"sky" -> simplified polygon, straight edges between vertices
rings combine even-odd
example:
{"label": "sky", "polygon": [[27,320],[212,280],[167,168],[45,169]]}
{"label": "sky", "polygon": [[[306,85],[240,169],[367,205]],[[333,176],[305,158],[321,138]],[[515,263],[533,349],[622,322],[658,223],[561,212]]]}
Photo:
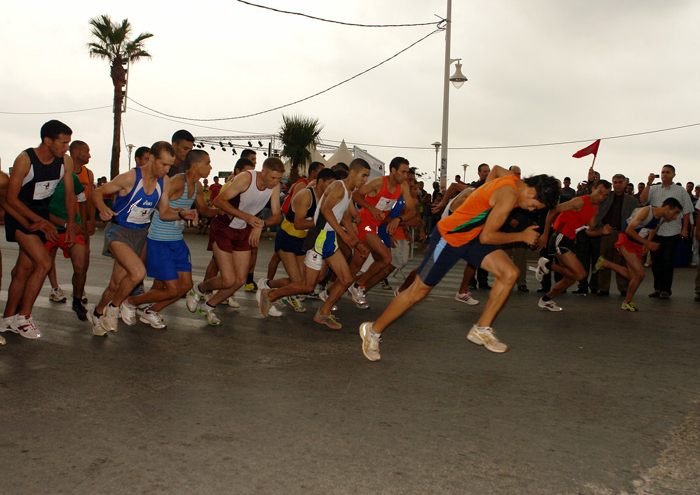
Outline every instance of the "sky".
{"label": "sky", "polygon": [[[525,175],[544,173],[584,181],[593,156],[576,159],[570,155],[603,137],[595,166],[605,179],[621,172],[637,183],[669,162],[677,168],[676,181],[700,183],[700,168],[697,162],[700,126],[615,139],[611,137],[700,123],[700,64],[695,63],[700,46],[700,2],[649,0],[531,0],[453,1],[451,58],[461,58],[467,81],[460,89],[450,89],[448,178],[462,173],[467,163],[466,180],[475,180],[478,163],[521,166]],[[22,149],[38,145],[40,125],[55,117],[73,128],[73,138],[88,142],[92,153],[90,167],[97,176],[109,174],[112,134],[112,108],[74,113],[57,112],[110,106],[113,92],[108,62],[88,57],[89,18],[108,13],[116,22],[128,17],[136,34],[147,30],[155,35],[145,43],[153,58],[130,66],[129,97],[142,104],[169,115],[201,119],[243,116],[293,102],[334,85],[383,61],[433,31],[435,27],[367,28],[338,25],[257,8],[234,0],[158,3],[127,0],[112,2],[74,0],[70,2],[13,2],[3,8],[0,29],[0,157],[6,171]],[[125,143],[139,146],[170,138],[173,132],[184,127],[197,136],[223,136],[278,133],[283,113],[318,118],[323,126],[321,141],[334,146],[344,139],[388,163],[395,156],[404,156],[432,181],[436,155],[432,143],[441,140],[445,35],[436,33],[382,66],[306,102],[254,117],[216,122],[173,121],[144,113],[144,109],[129,101],[124,120]],[[259,4],[346,22],[376,24],[435,22],[446,13],[446,0],[403,0],[330,2],[319,0],[258,0]],[[210,150],[214,171],[231,170],[236,158],[229,152]],[[121,171],[127,169],[128,157],[122,141]],[[582,141],[563,145],[518,147],[570,141]]]}

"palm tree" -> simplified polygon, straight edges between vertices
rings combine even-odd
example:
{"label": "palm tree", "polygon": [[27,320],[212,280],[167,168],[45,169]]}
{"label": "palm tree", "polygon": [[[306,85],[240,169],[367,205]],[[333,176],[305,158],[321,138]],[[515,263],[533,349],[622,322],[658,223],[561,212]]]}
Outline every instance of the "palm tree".
{"label": "palm tree", "polygon": [[91,57],[108,60],[111,64],[110,73],[114,87],[113,109],[114,119],[111,165],[111,178],[116,177],[119,173],[122,108],[127,75],[126,67],[130,62],[152,57],[145,49],[144,41],[154,35],[145,31],[132,40],[131,35],[132,28],[127,18],[119,24],[112,21],[109,15],[102,15],[90,19],[92,42],[87,45]]}
{"label": "palm tree", "polygon": [[292,167],[290,173],[290,183],[294,183],[298,178],[300,168],[303,172],[311,158],[310,146],[316,146],[319,141],[319,136],[323,128],[319,123],[318,119],[304,117],[300,115],[295,115],[289,116],[283,115],[283,123],[280,129],[279,135],[283,145],[282,155],[288,157],[292,163]]}

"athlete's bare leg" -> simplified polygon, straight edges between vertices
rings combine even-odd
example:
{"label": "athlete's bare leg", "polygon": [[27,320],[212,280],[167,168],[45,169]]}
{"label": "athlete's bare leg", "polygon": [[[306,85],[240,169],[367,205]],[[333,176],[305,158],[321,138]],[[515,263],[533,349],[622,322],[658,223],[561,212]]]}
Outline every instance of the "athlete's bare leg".
{"label": "athlete's bare leg", "polygon": [[642,263],[634,253],[630,253],[624,246],[621,246],[620,251],[627,264],[627,268],[607,260],[603,263],[603,267],[611,269],[629,281],[627,292],[624,302],[627,303],[631,302],[639,286],[645,277],[645,272]]}
{"label": "athlete's bare leg", "polygon": [[581,280],[587,276],[586,270],[581,264],[573,252],[568,252],[562,255],[556,254],[557,262],[551,264],[551,269],[564,277],[552,287],[551,291],[545,295],[551,299],[564,292],[569,287],[578,281]]}
{"label": "athlete's bare leg", "polygon": [[490,253],[482,260],[481,267],[496,277],[483,311],[479,319],[476,324],[477,327],[492,327],[493,322],[498,313],[502,308],[512,291],[512,289],[520,273],[517,267],[513,263],[508,255],[503,250],[499,249]]}

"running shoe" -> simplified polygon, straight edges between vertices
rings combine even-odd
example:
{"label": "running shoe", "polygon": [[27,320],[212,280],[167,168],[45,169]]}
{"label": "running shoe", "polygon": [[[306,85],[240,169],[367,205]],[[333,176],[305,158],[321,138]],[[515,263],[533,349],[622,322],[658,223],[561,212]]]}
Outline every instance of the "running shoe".
{"label": "running shoe", "polygon": [[161,329],[167,326],[162,316],[157,312],[150,309],[141,309],[137,309],[137,313],[139,316],[139,321],[149,325],[155,329]]}
{"label": "running shoe", "polygon": [[[329,296],[329,292],[328,289],[324,289],[319,294],[319,298],[325,303]],[[332,305],[331,311],[338,311],[339,309],[336,305]]]}
{"label": "running shoe", "polygon": [[635,312],[639,312],[638,311],[634,302],[630,301],[629,303],[623,302],[621,306],[621,309],[625,311]]}
{"label": "running shoe", "polygon": [[269,316],[276,317],[280,317],[283,315],[282,311],[280,311],[274,304],[270,307],[269,312]]}
{"label": "running shoe", "polygon": [[398,296],[401,293],[400,288],[398,288],[393,291],[393,293],[394,297]]}
{"label": "running shoe", "polygon": [[26,316],[17,314],[15,315],[11,326],[13,331],[18,334],[25,338],[32,339],[38,339],[42,336],[40,332],[33,322],[30,315]]}
{"label": "running shoe", "polygon": [[458,292],[455,296],[455,300],[462,302],[468,305],[478,305],[479,301],[473,298],[469,292],[464,293],[460,293]]}
{"label": "running shoe", "polygon": [[235,293],[228,298],[224,301],[229,307],[236,308],[240,308],[240,304],[237,300],[235,296]]}
{"label": "running shoe", "polygon": [[56,287],[51,289],[49,297],[50,301],[55,302],[66,302],[67,299],[63,291],[60,287]]}
{"label": "running shoe", "polygon": [[482,328],[477,328],[475,324],[469,332],[467,336],[468,340],[478,345],[483,345],[490,351],[496,353],[505,353],[509,348],[497,338],[494,330],[490,327]]}
{"label": "running shoe", "polygon": [[0,336],[0,345],[5,345],[6,343],[6,342],[5,338],[1,335]]}
{"label": "running shoe", "polygon": [[342,328],[342,326],[338,320],[332,315],[321,315],[319,311],[315,312],[314,321],[321,324],[325,324],[327,326],[332,329],[337,330]]}
{"label": "running shoe", "polygon": [[257,284],[257,287],[260,288],[268,289],[272,288],[269,286],[269,279],[265,278],[260,278]]}
{"label": "running shoe", "polygon": [[362,351],[366,358],[371,361],[376,361],[380,360],[379,345],[381,337],[371,331],[373,322],[365,322],[360,325],[359,332],[362,339]]}
{"label": "running shoe", "polygon": [[102,325],[104,329],[108,331],[117,332],[118,326],[118,320],[120,316],[120,311],[118,307],[113,306],[110,302],[104,309],[102,320]]}
{"label": "running shoe", "polygon": [[260,311],[263,317],[268,317],[270,309],[272,305],[268,295],[271,289],[262,289],[256,292],[256,297]]}
{"label": "running shoe", "polygon": [[12,323],[14,319],[14,314],[13,316],[0,318],[0,333],[3,332],[12,332],[14,333],[15,331],[12,326]]}
{"label": "running shoe", "polygon": [[606,260],[603,256],[599,256],[598,260],[596,262],[592,271],[593,275],[599,271],[603,268],[603,265]]}
{"label": "running shoe", "polygon": [[136,307],[131,304],[125,299],[120,306],[120,312],[122,321],[129,326],[133,326],[137,324],[136,317]]}
{"label": "running shoe", "polygon": [[203,295],[198,292],[194,286],[187,294],[186,299],[186,305],[188,310],[193,313],[197,311],[199,303],[203,299]]}
{"label": "running shoe", "polygon": [[299,296],[290,296],[289,300],[289,304],[291,305],[295,312],[297,312],[302,313],[307,311],[307,310],[301,303]]}
{"label": "running shoe", "polygon": [[347,290],[351,298],[355,304],[359,307],[362,305],[367,305],[364,292],[364,287],[359,286],[353,282]]}
{"label": "running shoe", "polygon": [[258,291],[258,287],[256,283],[254,282],[249,282],[251,283],[247,283],[244,285],[244,289],[249,292],[254,292]]}
{"label": "running shoe", "polygon": [[221,322],[214,312],[214,308],[206,307],[206,303],[200,302],[197,308],[196,313],[206,321],[209,325],[213,326],[217,326],[221,325]]}
{"label": "running shoe", "polygon": [[81,300],[77,299],[74,299],[72,305],[72,309],[76,314],[79,320],[83,321],[87,321],[87,310]]}
{"label": "running shoe", "polygon": [[93,330],[93,335],[98,336],[105,336],[108,332],[105,328],[103,324],[104,320],[104,315],[99,316],[95,315],[94,311],[89,311],[88,316],[89,321],[93,324],[92,332]]}
{"label": "running shoe", "polygon": [[544,276],[550,272],[550,269],[546,265],[551,261],[545,257],[540,257],[537,264],[537,267],[529,267],[530,270],[535,272],[536,281],[540,282],[543,280]]}
{"label": "running shoe", "polygon": [[541,297],[538,303],[538,307],[549,310],[554,312],[558,311],[562,311],[562,308],[555,304],[553,300],[546,301],[546,303]]}
{"label": "running shoe", "polygon": [[386,278],[382,280],[380,285],[383,290],[386,290],[391,291],[392,289],[392,287],[389,282]]}

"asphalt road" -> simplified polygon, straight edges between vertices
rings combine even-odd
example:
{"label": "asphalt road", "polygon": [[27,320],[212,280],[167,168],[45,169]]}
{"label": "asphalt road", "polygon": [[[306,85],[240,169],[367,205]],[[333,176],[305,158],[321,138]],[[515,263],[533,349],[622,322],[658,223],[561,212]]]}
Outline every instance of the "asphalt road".
{"label": "asphalt road", "polygon": [[[700,348],[700,303],[693,302],[693,269],[677,269],[673,297],[667,301],[646,298],[651,286],[651,272],[639,291],[637,315],[621,311],[618,293],[606,298],[563,295],[556,300],[565,310],[556,314],[537,308],[537,293],[513,293],[494,326],[512,350],[499,356],[467,341],[466,334],[483,306],[470,307],[453,300],[462,273],[459,266],[420,304],[388,330],[381,345],[382,361],[371,363],[362,356],[357,328],[362,321],[376,319],[392,295],[378,288],[369,294],[370,311],[359,311],[345,297],[339,304],[343,330],[332,331],[311,320],[318,302],[311,301],[306,315],[285,309],[283,318],[261,318],[252,293],[238,292],[241,309],[219,308],[223,326],[213,328],[187,311],[182,300],[164,312],[168,328],[156,331],[142,324],[105,337],[93,337],[89,324],[78,321],[69,305],[48,302],[48,282],[32,314],[45,336],[37,342],[6,333],[7,345],[0,348],[0,494],[530,494],[700,494]],[[95,238],[87,292],[93,305],[109,278],[111,263],[99,254],[103,240]],[[209,257],[203,236],[187,235],[193,254],[195,280],[200,280]],[[0,232],[5,290],[17,249]],[[266,240],[261,249],[256,277],[264,275],[273,244]],[[61,258],[58,271],[64,290],[70,294],[70,264]],[[486,291],[475,291],[474,296],[485,301]],[[530,273],[530,288],[537,286]]]}

